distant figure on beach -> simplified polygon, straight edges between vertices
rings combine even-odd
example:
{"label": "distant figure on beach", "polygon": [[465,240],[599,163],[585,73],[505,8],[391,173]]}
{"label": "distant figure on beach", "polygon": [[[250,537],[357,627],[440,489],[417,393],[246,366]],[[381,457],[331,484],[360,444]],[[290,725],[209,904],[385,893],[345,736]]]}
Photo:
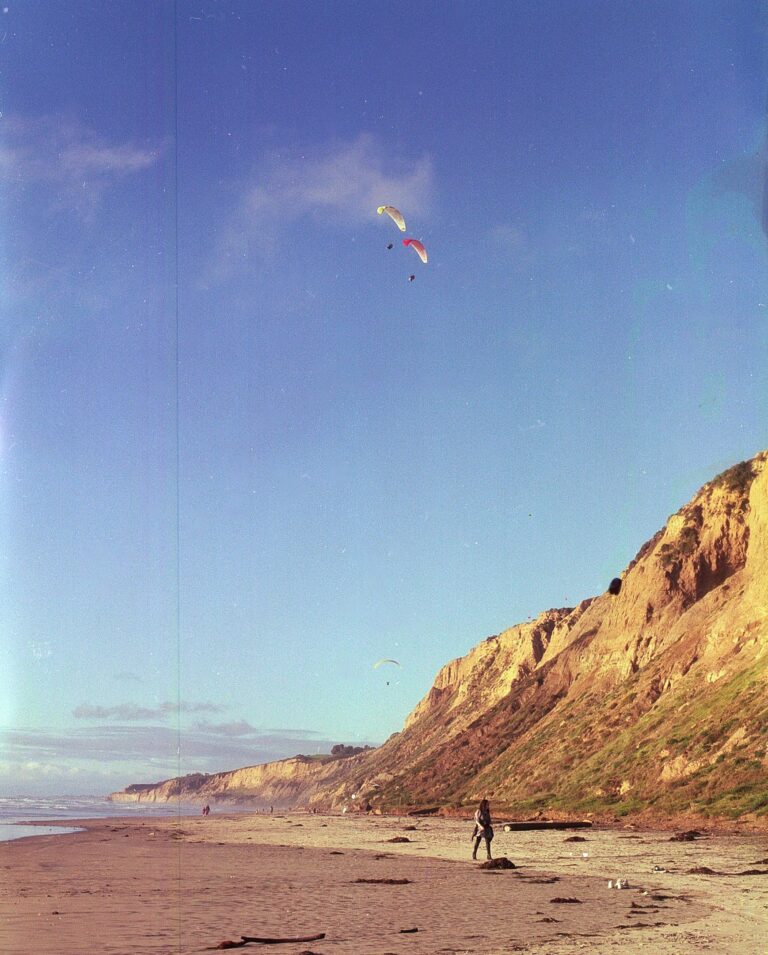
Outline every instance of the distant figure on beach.
{"label": "distant figure on beach", "polygon": [[491,841],[494,835],[492,824],[489,800],[483,799],[475,813],[474,819],[475,823],[472,837],[474,841],[474,846],[472,856],[473,860],[477,858],[477,853],[481,840],[485,839],[486,845],[487,858],[491,860]]}
{"label": "distant figure on beach", "polygon": [[210,813],[210,807],[207,803],[203,808],[202,811],[202,815],[207,817]]}

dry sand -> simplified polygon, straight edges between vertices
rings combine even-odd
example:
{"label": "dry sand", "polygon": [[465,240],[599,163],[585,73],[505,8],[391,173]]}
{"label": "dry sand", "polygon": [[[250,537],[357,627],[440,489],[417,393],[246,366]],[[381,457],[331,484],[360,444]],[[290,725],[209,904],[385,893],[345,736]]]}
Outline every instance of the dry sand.
{"label": "dry sand", "polygon": [[[437,818],[330,816],[295,813],[149,819],[105,819],[84,821],[85,832],[18,840],[1,844],[0,952],[4,955],[94,955],[98,953],[200,953],[243,935],[280,937],[325,934],[323,940],[280,944],[266,950],[284,955],[494,955],[522,951],[538,955],[557,955],[579,951],[694,955],[706,950],[723,955],[765,955],[768,951],[768,875],[735,875],[751,868],[768,872],[768,840],[760,836],[710,836],[691,842],[670,842],[670,833],[613,830],[505,832],[498,823],[493,853],[515,862],[515,870],[489,871],[470,861],[471,823]],[[607,881],[619,877],[629,880],[628,890],[608,890]],[[725,875],[690,875],[687,870],[701,865]],[[262,944],[248,944],[242,951],[264,951]],[[587,841],[566,841],[576,834]]]}

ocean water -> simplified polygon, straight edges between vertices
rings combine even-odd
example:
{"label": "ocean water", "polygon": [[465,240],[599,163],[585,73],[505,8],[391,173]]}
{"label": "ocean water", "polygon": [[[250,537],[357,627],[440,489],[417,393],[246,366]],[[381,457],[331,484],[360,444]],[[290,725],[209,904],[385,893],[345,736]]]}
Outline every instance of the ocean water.
{"label": "ocean water", "polygon": [[[199,804],[181,804],[125,803],[111,802],[104,797],[87,796],[33,797],[18,796],[10,797],[0,796],[0,841],[55,833],[76,832],[77,828],[65,826],[68,820],[120,816],[126,817],[173,816],[198,815],[201,808]],[[22,824],[34,820],[52,821],[52,826],[26,826]],[[229,806],[227,812],[234,811]]]}

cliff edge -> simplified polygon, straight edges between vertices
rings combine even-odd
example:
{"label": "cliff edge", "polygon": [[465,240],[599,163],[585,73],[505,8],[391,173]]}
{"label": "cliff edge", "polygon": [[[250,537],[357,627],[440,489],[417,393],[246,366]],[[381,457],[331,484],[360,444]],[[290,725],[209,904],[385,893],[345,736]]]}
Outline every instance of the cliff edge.
{"label": "cliff edge", "polygon": [[554,609],[487,639],[440,670],[431,689],[410,714],[403,729],[376,749],[345,759],[303,757],[201,777],[187,777],[112,794],[115,800],[159,801],[174,798],[257,800],[277,804],[330,808],[364,801],[387,810],[429,806],[458,809],[485,796],[511,811],[614,818],[630,816],[655,820],[671,817],[737,819],[756,824],[768,821],[768,792],[765,788],[768,735],[768,452],[762,452],[711,480],[642,547],[622,575],[621,592],[589,598],[572,608]]}

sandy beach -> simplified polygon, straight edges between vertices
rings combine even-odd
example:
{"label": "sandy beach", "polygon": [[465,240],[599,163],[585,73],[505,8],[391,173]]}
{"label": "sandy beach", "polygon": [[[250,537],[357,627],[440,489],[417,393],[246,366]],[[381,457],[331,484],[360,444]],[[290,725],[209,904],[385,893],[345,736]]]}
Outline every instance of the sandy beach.
{"label": "sandy beach", "polygon": [[[330,816],[296,813],[214,815],[207,817],[83,820],[84,832],[16,840],[1,845],[0,951],[9,955],[48,955],[106,953],[199,953],[245,936],[264,938],[324,938],[269,945],[269,952],[324,955],[494,955],[522,951],[544,955],[590,950],[597,953],[640,952],[688,955],[706,950],[726,955],[765,955],[768,926],[768,843],[764,836],[706,834],[692,842],[671,842],[669,832],[606,830],[505,832],[498,823],[493,854],[507,857],[517,868],[490,871],[471,859],[471,822],[437,818]],[[627,889],[608,889],[608,879],[627,879]],[[264,950],[262,943],[248,943],[244,951]],[[704,867],[717,874],[690,874],[691,869]]]}

